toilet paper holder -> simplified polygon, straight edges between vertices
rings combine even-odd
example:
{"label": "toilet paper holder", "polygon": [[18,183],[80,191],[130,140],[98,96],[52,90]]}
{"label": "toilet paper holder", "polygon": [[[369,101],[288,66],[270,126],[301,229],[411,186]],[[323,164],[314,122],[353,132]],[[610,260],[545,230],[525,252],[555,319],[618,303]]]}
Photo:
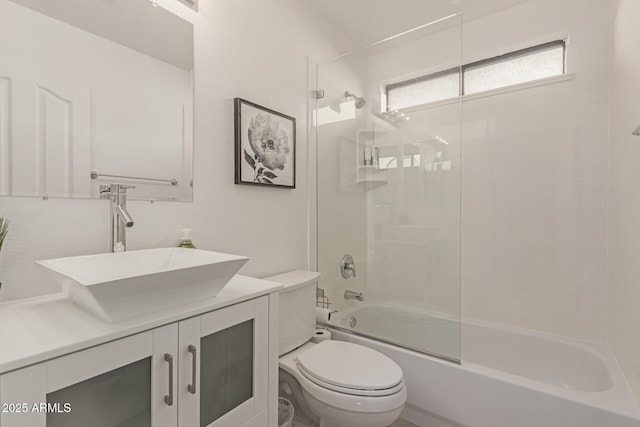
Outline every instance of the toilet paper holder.
{"label": "toilet paper holder", "polygon": [[312,338],[311,337],[311,342],[315,343],[319,343],[324,341],[331,340],[331,333],[329,330],[325,329],[316,329]]}

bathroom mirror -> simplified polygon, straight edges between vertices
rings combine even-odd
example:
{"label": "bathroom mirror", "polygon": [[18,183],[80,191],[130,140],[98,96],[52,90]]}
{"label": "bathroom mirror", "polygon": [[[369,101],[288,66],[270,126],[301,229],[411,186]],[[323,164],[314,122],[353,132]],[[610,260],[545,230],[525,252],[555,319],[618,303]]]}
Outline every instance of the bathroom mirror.
{"label": "bathroom mirror", "polygon": [[193,92],[193,25],[161,7],[153,0],[0,0],[0,195],[52,197],[98,198],[100,184],[114,182],[135,185],[129,192],[129,198],[147,200],[192,200]]}

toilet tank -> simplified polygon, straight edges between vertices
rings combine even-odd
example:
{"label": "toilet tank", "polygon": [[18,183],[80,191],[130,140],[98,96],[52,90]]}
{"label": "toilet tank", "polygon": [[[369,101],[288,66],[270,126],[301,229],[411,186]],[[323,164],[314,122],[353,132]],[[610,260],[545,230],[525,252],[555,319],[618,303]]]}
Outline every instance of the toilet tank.
{"label": "toilet tank", "polygon": [[295,270],[286,273],[265,278],[267,280],[283,284],[284,288],[280,291],[279,308],[279,355],[283,355],[309,341],[313,335],[316,327],[315,309],[316,303],[316,287],[320,273],[300,270]]}

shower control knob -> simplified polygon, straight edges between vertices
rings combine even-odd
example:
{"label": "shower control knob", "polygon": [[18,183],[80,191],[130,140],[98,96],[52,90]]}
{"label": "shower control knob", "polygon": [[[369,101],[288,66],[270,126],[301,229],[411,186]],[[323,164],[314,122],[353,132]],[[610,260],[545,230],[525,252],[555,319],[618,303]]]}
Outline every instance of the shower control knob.
{"label": "shower control knob", "polygon": [[352,277],[356,278],[356,270],[353,257],[348,254],[342,258],[340,268],[342,277],[346,279]]}

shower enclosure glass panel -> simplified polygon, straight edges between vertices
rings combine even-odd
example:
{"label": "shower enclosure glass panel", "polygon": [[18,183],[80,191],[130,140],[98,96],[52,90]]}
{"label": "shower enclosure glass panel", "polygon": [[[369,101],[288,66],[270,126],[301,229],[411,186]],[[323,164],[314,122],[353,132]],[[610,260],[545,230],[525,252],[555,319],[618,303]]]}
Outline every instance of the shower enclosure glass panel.
{"label": "shower enclosure glass panel", "polygon": [[[318,65],[314,70],[318,94],[325,93],[315,104],[314,124],[316,128],[317,158],[318,268],[323,274],[320,284],[334,309],[341,311],[332,317],[334,326],[383,341],[456,361],[460,359],[460,166],[461,101],[457,95],[457,78],[429,82],[422,90],[433,93],[402,94],[424,102],[409,108],[397,108],[386,99],[389,87],[405,81],[440,72],[459,73],[461,62],[461,15],[455,15]],[[341,273],[341,260],[346,253],[353,256],[356,273],[345,279]],[[364,302],[352,297],[345,299],[346,290],[363,293]],[[440,95],[450,92],[454,95],[447,98]]]}

